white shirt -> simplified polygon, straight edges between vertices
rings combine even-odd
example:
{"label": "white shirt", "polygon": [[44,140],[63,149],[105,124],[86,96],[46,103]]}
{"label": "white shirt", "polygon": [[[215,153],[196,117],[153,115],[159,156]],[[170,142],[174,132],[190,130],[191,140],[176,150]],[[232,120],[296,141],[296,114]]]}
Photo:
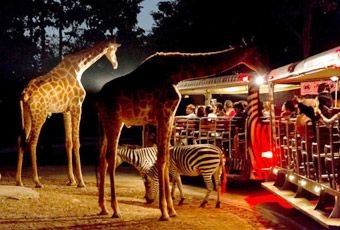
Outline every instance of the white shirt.
{"label": "white shirt", "polygon": [[188,118],[196,118],[197,117],[195,113],[192,113],[185,116]]}

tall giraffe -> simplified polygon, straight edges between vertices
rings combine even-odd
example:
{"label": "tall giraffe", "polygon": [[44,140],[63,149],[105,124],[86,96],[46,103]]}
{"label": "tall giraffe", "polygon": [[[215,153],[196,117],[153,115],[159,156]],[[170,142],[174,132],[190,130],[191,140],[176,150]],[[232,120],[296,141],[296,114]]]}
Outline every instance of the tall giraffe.
{"label": "tall giraffe", "polygon": [[81,79],[83,72],[103,56],[104,54],[112,64],[114,69],[118,68],[118,63],[116,57],[116,50],[121,45],[112,40],[98,43],[92,47],[86,49],[66,56],[60,63],[49,72],[30,81],[27,86],[22,92],[20,100],[23,134],[19,137],[18,146],[18,159],[16,179],[18,185],[23,186],[21,175],[22,173],[22,163],[24,150],[30,150],[33,175],[33,179],[35,183],[36,187],[42,187],[42,183],[39,180],[37,169],[36,156],[36,148],[41,129],[48,115],[54,113],[63,113],[65,130],[65,141],[68,163],[68,185],[75,185],[72,162],[72,151],[74,155],[78,187],[85,187],[82,175],[79,151],[80,144],[79,139],[79,128],[81,116],[81,109],[86,93],[81,83]]}
{"label": "tall giraffe", "polygon": [[147,58],[139,67],[129,74],[106,83],[98,94],[97,103],[98,114],[104,133],[103,141],[101,145],[100,162],[100,171],[99,204],[101,210],[100,214],[104,215],[108,213],[105,206],[104,197],[105,176],[108,169],[110,175],[111,189],[111,205],[113,209],[113,217],[121,217],[115,192],[115,162],[119,138],[123,125],[129,126],[136,125],[140,126],[148,124],[156,125],[157,129],[157,136],[156,140],[158,148],[157,166],[159,167],[159,205],[161,213],[160,220],[168,220],[170,216],[176,216],[171,197],[169,187],[169,175],[168,171],[170,135],[175,113],[181,98],[179,93],[175,86],[179,81],[187,79],[215,74],[233,67],[242,63],[255,70],[255,66],[264,70],[260,57],[256,49],[250,47],[243,49],[229,49],[215,52],[203,53],[157,53]]}

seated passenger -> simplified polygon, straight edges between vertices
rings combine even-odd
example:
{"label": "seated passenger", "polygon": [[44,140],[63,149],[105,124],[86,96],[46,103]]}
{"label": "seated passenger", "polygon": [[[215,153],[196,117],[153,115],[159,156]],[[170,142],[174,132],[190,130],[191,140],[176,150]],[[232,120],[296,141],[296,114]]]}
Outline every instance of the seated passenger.
{"label": "seated passenger", "polygon": [[243,131],[245,127],[245,122],[247,117],[247,113],[244,107],[244,104],[240,101],[235,103],[234,104],[234,108],[236,113],[234,117],[233,117],[231,121],[234,125],[235,123],[235,127]]}
{"label": "seated passenger", "polygon": [[218,116],[225,116],[225,114],[223,110],[223,107],[222,103],[218,102],[216,104],[216,110],[215,114]]}
{"label": "seated passenger", "polygon": [[321,111],[319,109],[318,112],[321,118],[320,120],[322,120],[320,121],[328,125],[331,124],[335,123],[338,120],[340,120],[340,112],[334,115],[330,118],[325,117]]}
{"label": "seated passenger", "polygon": [[201,117],[205,117],[206,116],[205,113],[205,107],[203,105],[199,105],[199,107],[198,105],[196,111],[196,115],[199,119]]}
{"label": "seated passenger", "polygon": [[186,115],[187,113],[186,117],[191,118],[195,118],[197,117],[195,113],[195,106],[192,104],[190,104],[186,106]]}
{"label": "seated passenger", "polygon": [[205,108],[205,113],[207,117],[212,118],[216,118],[217,116],[214,112],[214,110],[212,106],[211,105],[207,105]]}
{"label": "seated passenger", "polygon": [[295,109],[293,101],[289,100],[287,100],[287,101],[283,103],[281,110],[282,111],[280,115],[281,119],[286,120],[290,119],[291,118],[295,118],[296,116],[296,109]]}
{"label": "seated passenger", "polygon": [[228,116],[230,119],[234,117],[236,113],[233,107],[233,105],[232,101],[228,100],[227,99],[224,103],[224,108],[226,116]]}
{"label": "seated passenger", "polygon": [[318,96],[317,98],[319,106],[318,107],[319,109],[325,117],[330,118],[332,117],[332,112],[333,100],[331,94],[331,90],[329,84],[325,83],[323,83],[318,86]]}
{"label": "seated passenger", "polygon": [[270,103],[269,101],[265,101],[263,104],[263,108],[262,113],[263,118],[269,118],[270,116]]}

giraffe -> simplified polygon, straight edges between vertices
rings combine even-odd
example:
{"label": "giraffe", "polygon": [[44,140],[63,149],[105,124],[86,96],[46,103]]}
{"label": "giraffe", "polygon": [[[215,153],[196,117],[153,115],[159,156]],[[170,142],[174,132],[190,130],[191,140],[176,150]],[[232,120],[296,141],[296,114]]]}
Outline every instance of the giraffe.
{"label": "giraffe", "polygon": [[97,44],[91,47],[72,54],[66,55],[61,62],[48,73],[31,80],[21,94],[20,101],[22,124],[23,129],[22,134],[18,139],[18,158],[16,180],[17,185],[23,186],[21,175],[22,169],[23,154],[25,150],[30,151],[33,177],[36,187],[44,187],[39,179],[38,175],[36,159],[36,148],[41,129],[46,120],[47,116],[53,113],[63,113],[65,132],[65,141],[68,163],[68,185],[72,185],[76,184],[73,172],[72,159],[72,151],[74,155],[75,165],[78,187],[84,187],[85,185],[82,176],[79,152],[80,143],[79,142],[79,127],[81,116],[81,107],[85,97],[85,90],[81,83],[81,79],[83,72],[104,55],[106,55],[107,59],[112,63],[113,69],[118,69],[118,64],[115,53],[120,44],[116,43],[114,39],[97,43]]}
{"label": "giraffe", "polygon": [[216,74],[240,64],[244,64],[254,70],[265,70],[264,66],[261,62],[261,57],[255,48],[249,47],[248,48],[228,49],[220,51],[203,53],[156,53],[145,59],[143,63],[133,71],[126,75],[115,79],[105,84],[97,96],[97,100],[96,105],[100,122],[103,128],[103,137],[101,145],[100,160],[99,203],[101,211],[99,214],[104,215],[109,214],[105,206],[104,195],[105,180],[106,172],[109,171],[111,187],[111,204],[113,211],[112,218],[118,218],[121,216],[115,192],[115,179],[116,157],[118,142],[123,125],[130,126],[135,125],[140,126],[148,124],[156,126],[157,130],[156,142],[158,147],[157,166],[159,170],[159,206],[161,213],[160,220],[166,220],[177,215],[171,197],[169,187],[169,149],[171,130],[176,110],[179,104],[181,97],[175,85],[182,80],[209,75]]}

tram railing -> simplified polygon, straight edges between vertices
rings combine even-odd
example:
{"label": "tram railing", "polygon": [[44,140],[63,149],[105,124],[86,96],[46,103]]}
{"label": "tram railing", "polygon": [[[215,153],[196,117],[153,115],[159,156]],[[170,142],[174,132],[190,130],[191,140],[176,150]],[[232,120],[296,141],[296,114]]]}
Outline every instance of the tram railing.
{"label": "tram railing", "polygon": [[[275,123],[276,137],[275,142],[277,146],[279,157],[279,161],[276,167],[272,169],[272,175],[275,179],[274,185],[263,183],[263,186],[289,201],[295,206],[307,213],[317,220],[330,226],[340,226],[340,222],[335,221],[335,224],[329,219],[340,220],[340,146],[339,121],[327,125],[320,122],[313,123],[307,122],[303,127],[299,126],[299,118],[287,120],[276,119]],[[293,192],[291,196],[288,191]]]}
{"label": "tram railing", "polygon": [[198,118],[190,118],[183,116],[176,116],[174,122],[173,128],[172,143],[175,146],[193,144],[202,144],[206,143],[213,144],[221,148],[225,154],[226,162],[226,169],[227,167],[229,177],[241,177],[238,179],[249,179],[250,165],[250,158],[247,153],[247,130],[246,121],[244,122],[246,127],[236,127],[235,123],[228,117],[222,117],[212,118],[208,117]]}

